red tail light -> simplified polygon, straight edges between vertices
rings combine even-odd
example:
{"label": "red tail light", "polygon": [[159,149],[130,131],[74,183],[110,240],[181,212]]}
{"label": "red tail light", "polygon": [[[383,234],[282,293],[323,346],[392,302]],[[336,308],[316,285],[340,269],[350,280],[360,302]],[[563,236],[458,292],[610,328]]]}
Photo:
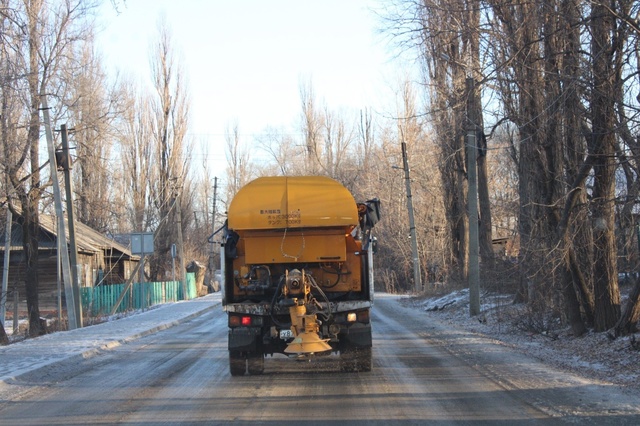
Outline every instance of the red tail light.
{"label": "red tail light", "polygon": [[263,318],[258,316],[242,315],[229,315],[228,321],[229,327],[237,327],[241,326],[246,327],[258,327],[263,325]]}

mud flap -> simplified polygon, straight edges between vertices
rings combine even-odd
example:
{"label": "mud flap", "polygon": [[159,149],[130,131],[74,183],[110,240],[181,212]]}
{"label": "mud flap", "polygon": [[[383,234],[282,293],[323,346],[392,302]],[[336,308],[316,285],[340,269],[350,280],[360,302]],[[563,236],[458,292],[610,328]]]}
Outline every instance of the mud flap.
{"label": "mud flap", "polygon": [[355,323],[347,328],[343,328],[339,334],[340,346],[341,349],[358,348],[372,348],[372,333],[371,324],[367,324]]}
{"label": "mud flap", "polygon": [[228,346],[229,351],[240,352],[254,353],[258,351],[260,337],[262,333],[260,328],[249,327],[247,328],[233,328],[229,329]]}

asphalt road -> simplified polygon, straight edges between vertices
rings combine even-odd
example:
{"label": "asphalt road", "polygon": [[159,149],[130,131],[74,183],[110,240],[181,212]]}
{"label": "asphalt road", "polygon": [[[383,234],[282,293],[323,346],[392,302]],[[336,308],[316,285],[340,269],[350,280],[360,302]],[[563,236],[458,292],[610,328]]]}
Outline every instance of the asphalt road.
{"label": "asphalt road", "polygon": [[0,425],[171,425],[253,424],[270,425],[303,424],[381,425],[398,424],[490,425],[499,424],[616,424],[640,424],[640,397],[553,369],[494,341],[459,330],[452,330],[429,317],[403,307],[395,297],[386,296],[376,299],[373,317],[374,335],[373,370],[368,373],[340,373],[336,355],[310,361],[298,361],[279,356],[266,358],[264,375],[233,377],[228,373],[226,314],[217,308],[189,321],[130,342],[87,359],[77,359],[19,377],[11,386],[11,393],[0,401]]}

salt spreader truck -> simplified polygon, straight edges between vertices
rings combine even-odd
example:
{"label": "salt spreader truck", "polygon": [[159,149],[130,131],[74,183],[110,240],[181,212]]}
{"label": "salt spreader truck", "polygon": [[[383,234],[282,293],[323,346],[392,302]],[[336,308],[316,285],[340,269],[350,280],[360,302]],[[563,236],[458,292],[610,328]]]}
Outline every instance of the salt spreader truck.
{"label": "salt spreader truck", "polygon": [[376,243],[371,230],[380,218],[380,202],[376,199],[357,204],[351,193],[340,183],[330,178],[317,176],[285,177],[260,177],[240,189],[229,206],[222,253],[223,306],[228,315],[229,332],[228,337],[230,375],[261,374],[264,370],[265,356],[277,353],[300,359],[337,353],[342,371],[370,371],[372,366],[372,336],[370,316],[374,292],[373,259]]}

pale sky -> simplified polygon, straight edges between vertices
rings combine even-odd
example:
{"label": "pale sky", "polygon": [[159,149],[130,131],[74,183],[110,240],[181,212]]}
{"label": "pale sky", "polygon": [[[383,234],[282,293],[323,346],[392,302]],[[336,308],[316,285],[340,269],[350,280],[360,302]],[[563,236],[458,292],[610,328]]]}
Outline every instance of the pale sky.
{"label": "pale sky", "polygon": [[117,15],[108,1],[100,19],[106,29],[98,36],[97,44],[107,64],[140,80],[149,79],[149,45],[158,35],[157,22],[163,14],[171,30],[175,51],[188,77],[191,102],[191,135],[208,143],[216,163],[224,160],[224,134],[230,124],[237,122],[243,142],[250,145],[253,135],[261,132],[268,126],[298,130],[300,113],[300,81],[311,79],[317,100],[334,110],[358,110],[366,106],[378,110],[390,107],[397,71],[388,48],[381,36],[376,33],[377,19],[369,9],[377,6],[377,0],[128,0]]}

